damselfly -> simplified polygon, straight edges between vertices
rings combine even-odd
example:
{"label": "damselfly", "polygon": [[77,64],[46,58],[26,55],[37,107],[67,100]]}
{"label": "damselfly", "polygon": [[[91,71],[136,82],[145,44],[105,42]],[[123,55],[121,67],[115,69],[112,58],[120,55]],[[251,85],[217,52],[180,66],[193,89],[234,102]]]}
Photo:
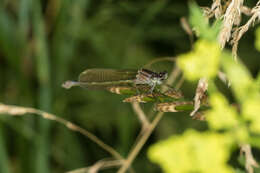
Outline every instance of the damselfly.
{"label": "damselfly", "polygon": [[155,87],[162,84],[165,79],[166,81],[168,74],[166,71],[160,72],[157,73],[147,69],[135,70],[121,70],[111,69],[96,68],[92,69],[88,69],[83,72],[79,75],[79,77],[78,81],[66,81],[62,86],[67,89],[72,87],[75,86],[79,86],[90,89],[107,89],[114,86],[121,86],[136,87],[139,85],[148,85],[150,88],[150,93],[154,92]]}

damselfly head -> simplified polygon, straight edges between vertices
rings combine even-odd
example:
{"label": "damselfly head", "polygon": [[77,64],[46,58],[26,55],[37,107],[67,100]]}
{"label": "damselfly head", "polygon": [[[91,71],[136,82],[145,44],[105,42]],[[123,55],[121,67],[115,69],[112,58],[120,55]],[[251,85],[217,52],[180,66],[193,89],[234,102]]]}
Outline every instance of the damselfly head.
{"label": "damselfly head", "polygon": [[162,71],[164,72],[159,72],[158,74],[158,78],[163,81],[164,80],[168,78],[168,74],[167,71]]}

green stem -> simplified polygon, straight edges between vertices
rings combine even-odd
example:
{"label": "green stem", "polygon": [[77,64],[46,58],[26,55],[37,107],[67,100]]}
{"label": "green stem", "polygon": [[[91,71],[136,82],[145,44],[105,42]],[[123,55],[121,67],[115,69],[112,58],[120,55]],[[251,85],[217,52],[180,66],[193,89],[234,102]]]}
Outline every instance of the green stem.
{"label": "green stem", "polygon": [[[0,127],[0,154],[1,152],[0,157],[0,172],[7,173],[11,172],[10,171],[8,165],[8,157],[6,152],[7,150],[4,143],[5,140],[2,129]],[[1,123],[0,125],[1,127]]]}
{"label": "green stem", "polygon": [[[47,43],[43,18],[41,12],[41,3],[39,0],[35,0],[33,3],[33,36],[35,43],[35,51],[37,71],[37,75],[39,83],[38,97],[38,105],[39,109],[46,111],[51,111],[51,99],[50,76],[50,72],[49,59],[47,47]],[[35,172],[40,173],[46,173],[50,172],[49,167],[49,145],[48,147],[49,139],[49,135],[50,123],[47,121],[42,119],[38,119],[38,124],[39,134],[35,142],[36,151],[35,152]]]}

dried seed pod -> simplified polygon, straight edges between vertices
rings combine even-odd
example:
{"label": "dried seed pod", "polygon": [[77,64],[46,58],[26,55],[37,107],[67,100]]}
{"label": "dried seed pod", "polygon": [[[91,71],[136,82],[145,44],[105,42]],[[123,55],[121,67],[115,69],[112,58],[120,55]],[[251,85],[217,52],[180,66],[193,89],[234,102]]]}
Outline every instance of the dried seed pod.
{"label": "dried seed pod", "polygon": [[132,87],[122,86],[111,86],[113,87],[108,87],[107,90],[112,93],[119,94],[124,94],[128,93],[130,94],[134,93],[132,94],[136,93],[136,89]]}
{"label": "dried seed pod", "polygon": [[184,97],[183,96],[183,94],[179,91],[173,90],[169,89],[171,90],[168,90],[163,94],[169,97],[176,98],[176,99]]}
{"label": "dried seed pod", "polygon": [[124,99],[123,102],[131,102],[129,103],[136,102],[141,103],[145,103],[148,101],[145,101],[143,95],[139,95],[135,96],[132,96]]}
{"label": "dried seed pod", "polygon": [[157,104],[155,108],[157,111],[164,112],[180,112],[185,110],[186,109],[178,108],[180,105],[180,107],[183,106],[190,106],[192,109],[193,103],[193,102],[184,101],[182,102],[169,102],[161,103]]}

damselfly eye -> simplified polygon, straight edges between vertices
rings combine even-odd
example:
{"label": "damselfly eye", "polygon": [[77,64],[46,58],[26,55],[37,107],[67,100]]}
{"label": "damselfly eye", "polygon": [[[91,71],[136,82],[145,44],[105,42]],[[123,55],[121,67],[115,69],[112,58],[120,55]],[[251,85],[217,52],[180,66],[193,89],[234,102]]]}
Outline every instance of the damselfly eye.
{"label": "damselfly eye", "polygon": [[162,72],[160,72],[159,75],[159,77],[163,79],[163,80],[167,78],[167,76],[168,76],[166,71]]}

